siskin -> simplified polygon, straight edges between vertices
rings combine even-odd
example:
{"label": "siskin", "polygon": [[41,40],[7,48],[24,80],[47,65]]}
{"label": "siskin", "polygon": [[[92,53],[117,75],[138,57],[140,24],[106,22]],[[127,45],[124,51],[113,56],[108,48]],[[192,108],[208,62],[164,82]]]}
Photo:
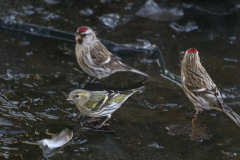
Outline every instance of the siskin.
{"label": "siskin", "polygon": [[89,91],[78,89],[75,90],[70,93],[68,98],[66,99],[68,100],[72,100],[76,105],[79,110],[83,115],[93,117],[93,118],[98,117],[102,117],[107,116],[107,119],[97,126],[94,128],[101,128],[104,124],[111,116],[112,113],[116,110],[134,93],[143,89],[145,87],[144,86],[139,88],[130,90],[122,91]]}
{"label": "siskin", "polygon": [[121,62],[107,50],[103,44],[99,41],[94,32],[91,28],[83,26],[79,28],[78,29],[76,35],[76,46],[75,48],[77,60],[80,66],[83,70],[85,72],[91,76],[100,79],[107,77],[116,72],[129,71],[149,77],[148,75],[140,71],[130,67],[126,65]]}
{"label": "siskin", "polygon": [[194,116],[202,109],[208,109],[206,110],[215,109],[223,112],[227,115],[239,126],[240,126],[240,116],[233,111],[232,109],[225,104],[216,86],[209,75],[208,74],[203,66],[201,65],[197,50],[193,48],[189,48],[186,52],[182,62],[181,73],[181,77],[183,89],[185,93],[192,103],[194,104],[196,112]]}

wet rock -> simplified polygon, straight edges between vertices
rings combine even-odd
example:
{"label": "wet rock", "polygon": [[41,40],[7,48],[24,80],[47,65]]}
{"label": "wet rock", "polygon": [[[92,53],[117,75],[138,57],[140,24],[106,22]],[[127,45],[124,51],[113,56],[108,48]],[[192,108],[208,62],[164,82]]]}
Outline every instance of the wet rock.
{"label": "wet rock", "polygon": [[133,3],[131,2],[129,2],[125,8],[125,10],[129,10],[132,9]]}
{"label": "wet rock", "polygon": [[163,147],[158,145],[156,142],[153,142],[153,144],[149,144],[150,147],[159,148],[157,149],[162,149]]}
{"label": "wet rock", "polygon": [[233,62],[237,63],[239,61],[235,59],[224,58],[223,60],[231,62]]}
{"label": "wet rock", "polygon": [[138,43],[134,44],[123,44],[123,46],[134,48],[139,49],[145,49],[152,50],[157,47],[156,46],[156,45],[151,44],[148,40],[144,39],[137,39]]}
{"label": "wet rock", "polygon": [[59,119],[59,117],[54,115],[47,114],[44,112],[35,112],[36,114],[42,117],[46,117],[50,119]]}
{"label": "wet rock", "polygon": [[114,28],[117,27],[119,23],[120,16],[119,14],[111,13],[109,14],[104,14],[103,16],[99,17],[100,22],[102,23],[106,26],[112,29],[116,29]]}
{"label": "wet rock", "polygon": [[0,125],[5,125],[10,126],[14,125],[14,123],[4,118],[1,118],[0,116]]}
{"label": "wet rock", "polygon": [[24,15],[33,15],[35,12],[31,10],[25,10],[24,13]]}
{"label": "wet rock", "polygon": [[60,2],[57,0],[44,0],[44,2],[45,2],[52,5],[58,4]]}
{"label": "wet rock", "polygon": [[29,56],[33,54],[33,52],[27,52],[26,55]]}
{"label": "wet rock", "polygon": [[45,9],[42,7],[37,7],[36,9],[35,7],[35,11],[38,13],[42,13]]}
{"label": "wet rock", "polygon": [[44,12],[44,15],[47,15],[42,18],[46,20],[56,19],[60,18],[60,15],[54,13],[48,12]]}
{"label": "wet rock", "polygon": [[195,22],[192,22],[191,21],[187,22],[185,25],[181,25],[179,24],[174,22],[170,24],[170,27],[176,31],[179,32],[190,32],[190,31],[198,29],[198,27]]}
{"label": "wet rock", "polygon": [[168,7],[162,6],[160,7],[158,4],[151,0],[148,0],[145,4],[136,14],[137,15],[141,17],[148,18],[153,20],[166,21],[173,21],[178,20],[182,18],[184,14],[183,9],[182,10],[181,6],[172,7]]}
{"label": "wet rock", "polygon": [[83,15],[89,16],[93,14],[93,10],[87,7],[87,8],[84,9],[79,11],[80,14]]}
{"label": "wet rock", "polygon": [[56,110],[60,110],[60,108],[58,106],[55,106],[51,107],[51,110],[58,111]]}
{"label": "wet rock", "polygon": [[84,140],[76,140],[78,141],[71,143],[74,144],[82,144],[87,142],[87,139],[82,139]]}
{"label": "wet rock", "polygon": [[100,0],[101,3],[111,2],[111,0]]}
{"label": "wet rock", "polygon": [[28,41],[22,41],[21,40],[20,45],[29,45],[31,43]]}
{"label": "wet rock", "polygon": [[25,131],[18,129],[20,128],[12,127],[4,127],[0,129],[0,137],[1,137],[8,134],[12,135],[24,133]]}
{"label": "wet rock", "polygon": [[35,116],[32,114],[28,112],[23,111],[22,113],[27,116],[27,118],[28,120],[37,121],[36,116]]}
{"label": "wet rock", "polygon": [[205,4],[200,4],[195,6],[194,8],[199,11],[204,12],[208,14],[219,16],[223,16],[231,14],[235,9],[235,8],[232,4],[232,6],[228,4],[225,5],[224,3],[211,3],[213,4],[206,3],[208,4],[203,5]]}
{"label": "wet rock", "polygon": [[28,6],[23,6],[22,9],[24,10],[22,14],[23,15],[31,15],[35,13],[35,11],[31,10],[35,7],[31,5],[26,5]]}
{"label": "wet rock", "polygon": [[221,149],[221,153],[230,157],[233,157],[237,154],[235,153],[229,152],[222,150]]}
{"label": "wet rock", "polygon": [[88,151],[89,149],[85,147],[80,147],[79,149],[84,152]]}

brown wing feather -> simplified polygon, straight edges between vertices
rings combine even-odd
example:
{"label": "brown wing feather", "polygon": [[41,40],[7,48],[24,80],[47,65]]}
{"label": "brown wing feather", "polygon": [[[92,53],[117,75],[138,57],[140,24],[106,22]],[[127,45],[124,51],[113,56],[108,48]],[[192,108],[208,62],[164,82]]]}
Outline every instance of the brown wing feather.
{"label": "brown wing feather", "polygon": [[210,90],[214,89],[215,84],[214,83],[204,68],[204,67],[200,66],[202,67],[200,67],[196,70],[192,71],[194,70],[188,70],[185,75],[186,81],[193,86],[199,87],[200,88],[204,88],[208,90]]}
{"label": "brown wing feather", "polygon": [[106,64],[108,68],[115,70],[131,70],[132,68],[127,66],[127,65],[124,64],[119,61],[115,56],[111,55],[110,57],[110,61]]}
{"label": "brown wing feather", "polygon": [[186,87],[194,93],[194,94],[199,96],[211,103],[214,104],[214,105],[222,108],[220,103],[218,101],[216,95],[215,97],[215,93],[214,90],[209,90],[205,88],[205,90],[203,91],[198,91],[204,88],[196,87],[198,86],[193,86],[187,82],[185,82]]}
{"label": "brown wing feather", "polygon": [[114,72],[111,73],[113,73],[117,71],[129,71],[149,77],[148,75],[140,71],[130,67],[122,63],[106,49],[102,43],[98,40],[91,50],[90,51],[91,57],[93,62],[97,65],[104,65],[101,67],[110,69]]}
{"label": "brown wing feather", "polygon": [[[128,65],[123,64],[114,56],[110,53],[100,41],[98,41],[96,45],[90,50],[91,57],[93,61],[96,65],[102,65],[102,64],[106,65],[109,69],[118,70],[130,70],[133,68],[126,66]],[[109,58],[110,56],[110,61],[107,63],[105,63]]]}
{"label": "brown wing feather", "polygon": [[[186,72],[185,77],[185,84],[187,88],[195,94],[198,95],[204,99],[218,107],[223,108],[217,99],[217,97],[215,96],[218,91],[215,84],[214,83],[211,78],[208,74],[203,67],[199,67],[197,71],[190,71]],[[194,74],[190,73],[192,72],[196,73]]]}
{"label": "brown wing feather", "polygon": [[98,65],[100,65],[104,63],[109,57],[109,56],[113,55],[105,48],[105,46],[99,41],[95,43],[97,44],[95,45],[94,46],[90,51],[91,57],[94,63]]}

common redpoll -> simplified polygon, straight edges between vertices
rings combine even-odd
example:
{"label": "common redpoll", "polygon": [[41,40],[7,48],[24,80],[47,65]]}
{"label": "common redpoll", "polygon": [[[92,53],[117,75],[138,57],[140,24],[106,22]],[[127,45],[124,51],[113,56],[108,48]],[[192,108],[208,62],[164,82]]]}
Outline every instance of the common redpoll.
{"label": "common redpoll", "polygon": [[135,72],[136,73],[149,77],[148,75],[140,71],[130,67],[126,65],[121,62],[107,50],[103,44],[99,41],[94,32],[91,28],[83,26],[79,28],[78,29],[76,35],[76,46],[75,48],[77,60],[81,68],[88,74],[93,77],[100,79],[107,77],[116,72],[127,71]]}
{"label": "common redpoll", "polygon": [[70,93],[68,98],[66,99],[68,100],[72,100],[76,105],[80,112],[84,115],[92,117],[100,117],[107,116],[107,119],[100,125],[96,126],[96,128],[101,128],[106,121],[110,118],[112,113],[116,110],[134,93],[144,88],[145,87],[141,87],[139,88],[130,90],[122,91],[89,91],[78,89],[75,90]]}
{"label": "common redpoll", "polygon": [[196,112],[195,115],[202,109],[208,109],[206,110],[215,109],[223,112],[227,115],[239,126],[240,126],[240,116],[235,113],[232,109],[225,104],[216,86],[208,74],[203,66],[201,64],[197,49],[191,48],[186,51],[186,52],[182,62],[181,73],[181,77],[183,89],[185,93],[192,103],[194,104]]}

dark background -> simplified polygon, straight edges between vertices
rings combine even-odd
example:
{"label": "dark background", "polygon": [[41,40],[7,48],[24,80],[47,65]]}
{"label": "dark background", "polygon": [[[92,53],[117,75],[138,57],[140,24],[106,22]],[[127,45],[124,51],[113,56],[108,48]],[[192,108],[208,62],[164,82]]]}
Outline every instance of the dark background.
{"label": "dark background", "polygon": [[[0,18],[9,21],[24,24],[31,24],[52,29],[73,33],[81,26],[89,26],[95,31],[98,37],[119,44],[137,44],[148,49],[157,44],[162,54],[168,70],[175,74],[180,76],[181,61],[186,50],[193,47],[198,49],[202,64],[218,87],[226,103],[235,111],[240,114],[240,77],[239,70],[240,66],[239,41],[240,36],[239,14],[240,2],[233,0],[224,1],[211,0],[167,1],[111,0],[43,0],[39,1],[31,0],[0,0]],[[169,159],[239,159],[240,129],[234,122],[221,112],[213,110],[200,113],[195,123],[196,128],[192,129],[191,123],[193,106],[183,92],[181,87],[161,77],[161,69],[149,53],[141,54],[117,55],[123,62],[148,74],[162,85],[146,84],[146,90],[133,95],[113,114],[108,127],[115,130],[111,133],[90,131],[83,131],[74,136],[70,144],[48,159]],[[79,122],[75,122],[73,117],[61,111],[62,109],[72,113],[79,113],[75,105],[65,100],[69,92],[77,88],[82,88],[81,83],[87,78],[78,65],[74,54],[75,50],[75,43],[30,35],[5,29],[0,29],[0,60],[1,64],[0,77],[0,92],[20,108],[16,109],[3,102],[0,107],[1,112],[0,119],[0,152],[1,158],[18,159],[46,159],[46,152],[36,145],[37,141],[45,138],[50,139],[51,135],[59,132],[65,128],[73,130],[80,127]],[[144,78],[132,73],[116,73],[109,78],[105,85],[110,86],[117,84],[123,89]],[[88,89],[97,90],[100,86],[94,85],[84,87]]]}

